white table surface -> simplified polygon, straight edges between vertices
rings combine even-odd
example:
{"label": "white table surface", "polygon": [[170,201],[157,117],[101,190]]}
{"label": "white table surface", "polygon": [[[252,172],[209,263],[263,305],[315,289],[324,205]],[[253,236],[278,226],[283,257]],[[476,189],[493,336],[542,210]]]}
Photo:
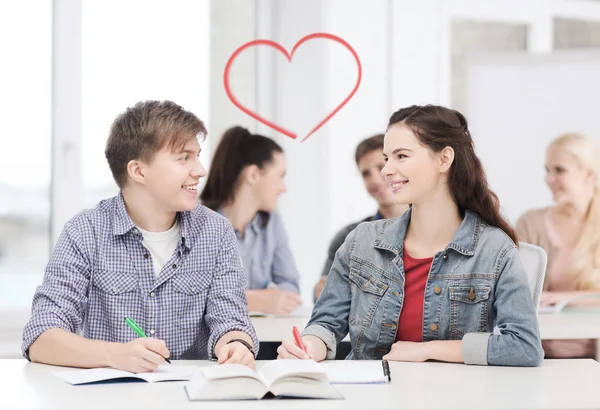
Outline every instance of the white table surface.
{"label": "white table surface", "polygon": [[[336,386],[344,396],[344,400],[280,400],[197,402],[189,402],[181,382],[143,383],[124,383],[72,386],[54,376],[55,372],[64,368],[31,363],[21,359],[0,359],[0,408],[21,409],[162,409],[341,409],[346,410],[361,409],[475,409],[479,410],[504,409],[600,409],[600,397],[597,392],[600,375],[600,363],[590,359],[574,360],[547,360],[538,368],[487,367],[440,363],[403,363],[391,362],[392,384],[386,385]],[[174,365],[206,365],[210,362],[174,361]]]}
{"label": "white table surface", "polygon": [[[600,339],[600,309],[565,309],[562,313],[556,314],[542,314],[538,315],[538,319],[540,328],[540,335],[543,340],[556,339]],[[251,319],[260,341],[279,341],[291,337],[291,332],[292,326],[296,326],[300,330],[304,329],[310,318],[309,316],[303,317],[281,316],[271,316],[267,317],[252,317]]]}

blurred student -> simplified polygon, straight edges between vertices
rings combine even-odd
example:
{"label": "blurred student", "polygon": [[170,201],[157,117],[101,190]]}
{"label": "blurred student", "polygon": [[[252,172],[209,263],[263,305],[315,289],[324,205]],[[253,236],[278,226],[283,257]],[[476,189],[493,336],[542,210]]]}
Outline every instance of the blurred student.
{"label": "blurred student", "polygon": [[361,222],[365,222],[398,217],[409,208],[407,204],[395,204],[391,188],[381,173],[385,163],[383,152],[384,134],[377,134],[360,142],[356,148],[355,155],[356,164],[362,177],[365,188],[370,196],[377,201],[378,208],[377,213],[362,220],[348,225],[343,228],[335,235],[330,244],[327,257],[321,273],[321,277],[314,289],[314,298],[315,302],[319,298],[332,265],[337,251],[341,246],[348,234],[356,228]]}
{"label": "blurred student", "polygon": [[277,314],[288,314],[301,305],[302,301],[299,296],[299,275],[291,252],[288,246],[288,237],[281,218],[275,210],[279,195],[286,191],[284,180],[286,169],[285,157],[282,148],[273,140],[264,136],[250,133],[247,129],[237,126],[226,131],[216,149],[205,186],[200,196],[203,204],[225,216],[232,224],[236,234],[238,247],[242,258],[243,267],[248,279],[247,296],[249,310]]}
{"label": "blurred student", "polygon": [[[600,196],[598,184],[598,174],[600,170],[600,149],[594,139],[585,135],[573,133],[560,136],[551,142],[546,151],[546,183],[551,191],[555,204],[549,207],[527,211],[517,222],[516,227],[520,240],[537,245],[545,249],[548,255],[547,273],[540,304],[546,306],[569,300],[571,305],[593,305],[600,306],[600,299],[584,298],[590,294],[600,294]],[[594,357],[596,349],[595,340],[553,340],[542,342],[547,357],[561,358],[580,357]]]}
{"label": "blurred student", "polygon": [[516,234],[508,222],[500,215],[498,198],[489,188],[482,164],[476,155],[465,117],[457,111],[442,107],[427,105],[400,109],[391,116],[384,141],[385,166],[381,171],[391,187],[397,204],[411,204],[411,208],[398,218],[363,223],[350,233],[337,253],[325,287],[313,310],[311,319],[301,335],[308,354],[299,348],[291,337],[278,348],[279,358],[312,358],[319,361],[336,357],[336,344],[349,333],[352,349],[349,359],[421,362],[431,360],[481,365],[536,366],[542,362],[543,355],[535,307],[518,251]]}
{"label": "blurred student", "polygon": [[[167,359],[218,359],[219,363],[238,363],[254,367],[258,341],[248,315],[245,293],[246,279],[241,266],[233,230],[227,219],[196,203],[196,186],[206,173],[198,158],[200,151],[199,137],[207,133],[203,122],[192,113],[169,101],[146,101],[138,103],[118,116],[112,124],[105,151],[106,158],[120,192],[117,196],[100,202],[94,209],[83,211],[66,223],[47,266],[42,284],[34,295],[31,318],[24,329],[22,350],[25,357],[32,361],[56,365],[87,368],[110,367],[133,372],[152,371]],[[125,318],[133,318],[147,337],[139,337],[125,322]]]}

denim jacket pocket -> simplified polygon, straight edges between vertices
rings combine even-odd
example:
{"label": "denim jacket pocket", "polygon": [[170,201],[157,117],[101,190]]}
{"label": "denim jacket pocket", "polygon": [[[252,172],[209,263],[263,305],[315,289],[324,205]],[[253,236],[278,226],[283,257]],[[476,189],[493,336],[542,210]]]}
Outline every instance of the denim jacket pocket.
{"label": "denim jacket pocket", "polygon": [[200,320],[203,318],[210,284],[209,275],[205,275],[200,272],[196,272],[183,275],[176,275],[172,280],[174,292],[173,294],[174,302],[173,306],[178,307],[177,321],[180,326],[186,328],[200,328]]}
{"label": "denim jacket pocket", "polygon": [[367,326],[371,324],[376,310],[382,298],[389,286],[382,280],[371,274],[366,272],[362,269],[350,268],[349,278],[351,283],[351,299],[352,297],[350,316],[350,324]]}
{"label": "denim jacket pocket", "polygon": [[489,301],[492,287],[487,285],[474,285],[470,286],[450,286],[449,290],[450,294],[450,335],[452,340],[461,340],[466,333],[479,332],[488,332],[488,327]]}

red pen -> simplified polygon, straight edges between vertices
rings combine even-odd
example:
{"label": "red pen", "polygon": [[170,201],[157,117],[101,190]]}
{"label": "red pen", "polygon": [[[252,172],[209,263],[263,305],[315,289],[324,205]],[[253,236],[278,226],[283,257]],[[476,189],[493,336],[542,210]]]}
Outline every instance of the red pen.
{"label": "red pen", "polygon": [[307,349],[302,340],[299,332],[296,326],[293,326],[293,334],[295,341],[296,345],[299,347],[308,355]]}

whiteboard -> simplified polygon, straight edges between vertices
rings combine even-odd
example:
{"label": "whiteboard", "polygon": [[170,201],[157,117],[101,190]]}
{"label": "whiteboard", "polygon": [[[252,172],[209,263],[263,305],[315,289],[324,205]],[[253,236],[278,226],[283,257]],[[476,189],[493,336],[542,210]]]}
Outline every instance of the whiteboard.
{"label": "whiteboard", "polygon": [[564,132],[584,132],[598,139],[600,135],[600,50],[593,51],[565,51],[542,54],[504,54],[472,56],[467,63],[467,95],[466,114],[477,152],[486,170],[490,186],[499,196],[503,215],[514,223],[524,211],[552,204],[551,194],[544,181],[545,150],[551,140]]}

